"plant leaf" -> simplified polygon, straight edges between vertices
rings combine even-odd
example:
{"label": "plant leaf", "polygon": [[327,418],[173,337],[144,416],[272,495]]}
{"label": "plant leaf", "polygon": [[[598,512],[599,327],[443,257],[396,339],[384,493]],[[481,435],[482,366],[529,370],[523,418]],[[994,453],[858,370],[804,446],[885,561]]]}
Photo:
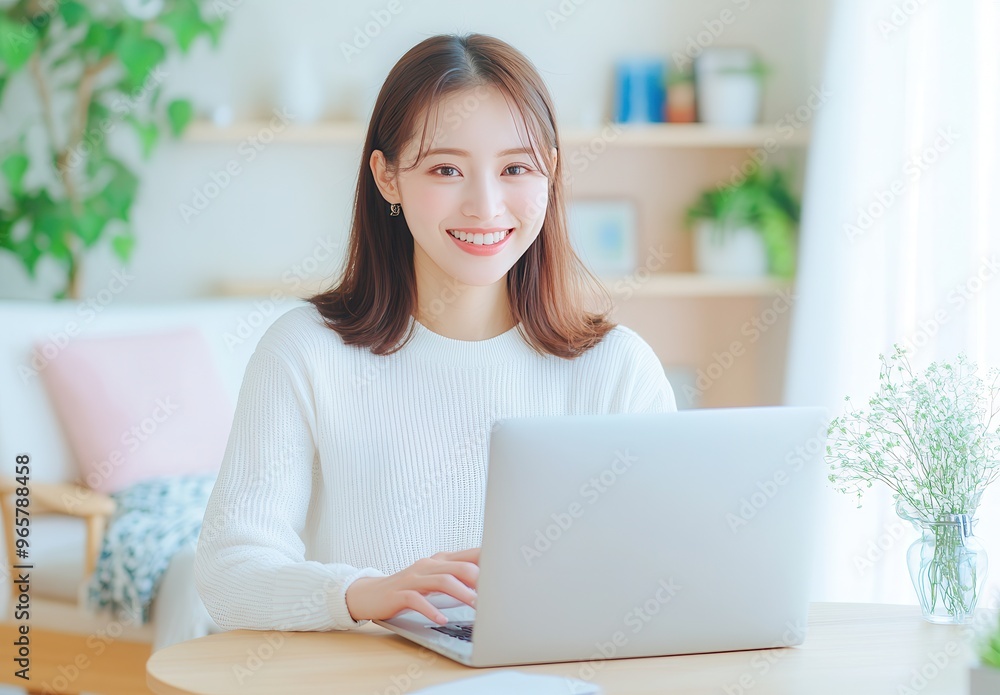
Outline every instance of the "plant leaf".
{"label": "plant leaf", "polygon": [[14,243],[14,252],[20,259],[25,267],[29,277],[34,280],[37,276],[35,275],[37,262],[42,254],[41,250],[35,245],[35,239],[33,235],[29,235],[23,239]]}
{"label": "plant leaf", "polygon": [[17,221],[16,217],[10,218],[2,208],[0,209],[0,248],[13,249],[12,240],[12,231],[14,223]]}
{"label": "plant leaf", "polygon": [[122,262],[128,261],[134,248],[135,242],[135,238],[129,231],[112,238],[111,243],[112,249]]}
{"label": "plant leaf", "polygon": [[116,169],[115,173],[101,193],[101,197],[107,207],[105,213],[108,217],[127,221],[132,203],[138,187],[138,177],[120,163],[114,160],[108,160]]}
{"label": "plant leaf", "polygon": [[128,116],[127,120],[133,127],[139,137],[142,151],[142,156],[144,160],[148,160],[158,140],[159,134],[159,130],[155,123],[143,123],[137,118],[133,116]]}
{"label": "plant leaf", "polygon": [[162,15],[158,21],[172,31],[182,53],[186,54],[195,38],[202,33],[207,33],[211,35],[212,28],[202,20],[200,10],[195,0],[180,0],[174,9]]}
{"label": "plant leaf", "polygon": [[166,52],[164,47],[160,42],[148,37],[127,35],[121,39],[117,51],[117,56],[121,61],[132,84],[140,86],[150,71],[165,58]]}
{"label": "plant leaf", "polygon": [[185,99],[178,99],[170,102],[167,107],[167,115],[170,122],[172,134],[176,137],[180,136],[192,119],[193,115],[193,107],[190,101]]}
{"label": "plant leaf", "polygon": [[83,214],[76,217],[74,221],[76,234],[84,243],[86,248],[93,246],[98,240],[108,220],[104,217],[89,209],[86,209]]}
{"label": "plant leaf", "polygon": [[80,46],[86,52],[90,50],[96,50],[98,58],[102,58],[111,53],[115,48],[122,36],[122,27],[119,25],[108,26],[101,23],[92,23],[89,27],[86,35]]}
{"label": "plant leaf", "polygon": [[28,168],[28,158],[23,153],[17,152],[8,156],[0,165],[0,169],[7,181],[11,191],[15,195],[22,193],[22,183],[24,175]]}
{"label": "plant leaf", "polygon": [[62,17],[68,27],[74,27],[86,18],[89,14],[88,9],[79,2],[72,0],[66,0],[60,4],[59,10]]}
{"label": "plant leaf", "polygon": [[222,31],[225,25],[225,21],[221,18],[213,20],[209,20],[206,24],[207,30],[209,34],[212,47],[217,48],[218,47]]}
{"label": "plant leaf", "polygon": [[0,60],[6,64],[9,72],[14,72],[24,65],[35,50],[38,39],[38,34],[34,27],[24,23],[11,21],[5,14],[0,13]]}

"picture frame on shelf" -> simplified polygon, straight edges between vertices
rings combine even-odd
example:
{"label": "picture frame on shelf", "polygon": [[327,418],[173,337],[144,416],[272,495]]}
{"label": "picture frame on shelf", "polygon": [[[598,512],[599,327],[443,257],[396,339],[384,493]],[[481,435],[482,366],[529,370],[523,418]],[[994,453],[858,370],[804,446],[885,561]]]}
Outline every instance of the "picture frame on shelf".
{"label": "picture frame on shelf", "polygon": [[602,278],[622,277],[636,270],[637,238],[636,209],[634,202],[626,199],[582,199],[570,201],[567,208],[570,239],[575,251],[594,274]]}

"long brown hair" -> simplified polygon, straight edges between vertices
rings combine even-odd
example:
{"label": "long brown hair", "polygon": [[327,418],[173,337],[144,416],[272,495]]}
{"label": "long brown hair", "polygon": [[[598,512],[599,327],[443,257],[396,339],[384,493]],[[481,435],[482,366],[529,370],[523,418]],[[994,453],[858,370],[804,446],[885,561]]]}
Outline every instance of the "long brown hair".
{"label": "long brown hair", "polygon": [[[411,314],[416,315],[417,297],[413,253],[414,241],[403,216],[389,216],[389,206],[379,192],[369,165],[374,149],[383,151],[390,171],[399,170],[399,157],[417,128],[417,119],[430,113],[440,98],[459,91],[494,86],[517,106],[532,138],[533,161],[538,167],[538,155],[546,161],[549,181],[547,210],[538,237],[507,274],[506,289],[512,318],[523,325],[522,338],[537,351],[572,360],[600,342],[615,325],[607,319],[610,309],[594,314],[584,308],[588,292],[604,296],[607,306],[612,303],[606,289],[577,256],[568,236],[562,176],[564,157],[559,155],[552,167],[551,148],[561,153],[552,103],[548,90],[531,62],[515,48],[495,37],[475,33],[464,35],[436,35],[422,41],[405,53],[388,74],[376,101],[367,132],[357,184],[347,258],[333,288],[307,298],[346,344],[364,346],[379,355],[391,354],[407,343],[412,334],[404,336]],[[425,117],[416,161],[423,159],[429,118]]]}

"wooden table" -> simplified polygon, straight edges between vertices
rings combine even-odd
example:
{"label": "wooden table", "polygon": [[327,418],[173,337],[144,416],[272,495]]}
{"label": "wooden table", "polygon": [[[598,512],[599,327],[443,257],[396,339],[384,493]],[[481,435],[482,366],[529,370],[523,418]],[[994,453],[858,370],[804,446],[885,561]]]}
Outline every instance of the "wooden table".
{"label": "wooden table", "polygon": [[[797,647],[681,656],[639,658],[508,667],[521,671],[569,676],[600,684],[608,695],[680,693],[723,695],[768,694],[807,695],[855,695],[911,693],[962,695],[968,694],[968,671],[972,661],[971,626],[935,626],[921,619],[918,606],[836,603],[811,603],[806,641]],[[270,632],[238,630],[176,644],[154,653],[147,663],[147,685],[158,695],[198,694],[203,695],[283,693],[299,695],[352,693],[399,695],[435,684],[497,670],[468,668],[414,644],[375,624],[357,630],[322,632]]]}

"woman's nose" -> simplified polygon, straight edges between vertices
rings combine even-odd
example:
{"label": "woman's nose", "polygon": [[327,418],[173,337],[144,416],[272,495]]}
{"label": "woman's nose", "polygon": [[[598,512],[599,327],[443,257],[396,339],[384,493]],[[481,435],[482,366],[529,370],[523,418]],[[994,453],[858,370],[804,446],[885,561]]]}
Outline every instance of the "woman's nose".
{"label": "woman's nose", "polygon": [[461,210],[462,214],[470,217],[474,217],[483,220],[491,220],[503,213],[503,196],[498,182],[482,179],[478,179],[471,184]]}

